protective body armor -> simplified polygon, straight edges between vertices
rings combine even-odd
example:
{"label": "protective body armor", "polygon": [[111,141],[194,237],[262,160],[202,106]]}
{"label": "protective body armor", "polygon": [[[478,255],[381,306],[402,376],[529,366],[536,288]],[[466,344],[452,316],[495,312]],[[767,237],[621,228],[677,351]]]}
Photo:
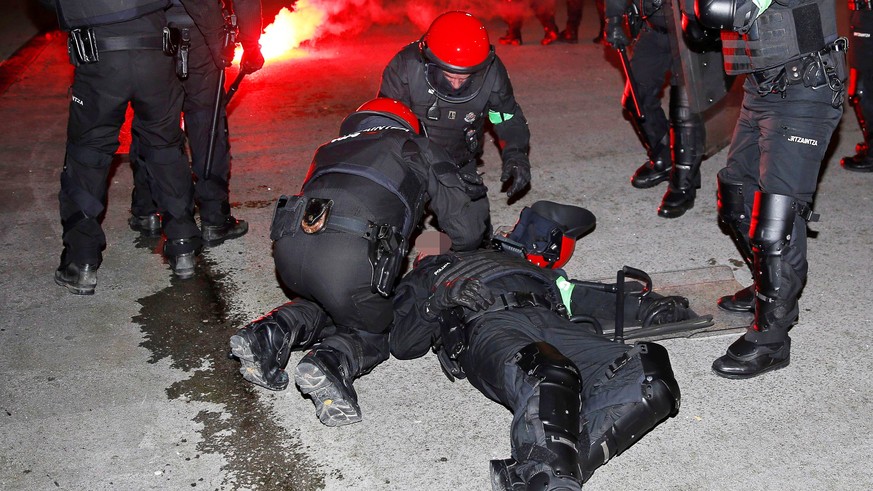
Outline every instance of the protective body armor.
{"label": "protective body armor", "polygon": [[188,14],[180,0],[171,0],[171,6],[167,13],[167,21],[169,26],[178,28],[187,27],[194,27],[195,23],[192,17]]}
{"label": "protective body armor", "polygon": [[[440,272],[434,284],[437,284],[459,278],[479,278],[484,284],[509,275],[523,275],[536,280],[542,284],[549,299],[555,301],[560,301],[561,296],[555,281],[555,273],[549,271],[530,263],[518,261],[516,257],[497,251],[488,254],[476,253],[474,258],[465,258],[465,254],[457,254],[457,260]],[[504,292],[494,292],[498,294]]]}
{"label": "protective body armor", "polygon": [[796,7],[788,7],[774,1],[752,24],[749,30],[744,34],[728,31],[723,31],[722,36],[725,70],[728,75],[735,75],[760,71],[780,66],[792,60],[798,59],[804,55],[821,50],[837,39],[835,2],[827,0],[812,0]]}
{"label": "protective body armor", "polygon": [[93,27],[102,25],[119,23],[135,19],[156,11],[164,9],[170,4],[170,0],[56,0],[57,10],[60,27],[67,31],[77,28]]}
{"label": "protective body armor", "polygon": [[443,148],[461,164],[471,160],[478,152],[471,151],[467,143],[470,138],[475,138],[478,149],[483,148],[480,139],[487,116],[483,112],[498,80],[499,72],[494,64],[488,68],[481,86],[476,95],[466,102],[448,102],[440,99],[434,90],[429,86],[425,77],[425,65],[421,60],[417,42],[405,47],[402,53],[404,63],[407,67],[410,100],[408,105],[415,114],[429,116],[421,119],[427,129],[428,137]]}
{"label": "protective body armor", "polygon": [[[418,154],[419,147],[408,130],[397,128],[378,128],[340,137],[323,146],[317,151],[306,181],[303,186],[304,196],[309,183],[323,176],[336,173],[354,175],[368,179],[385,188],[397,197],[402,203],[404,207],[402,235],[408,238],[423,212],[426,182],[396,159],[399,154]],[[349,155],[354,155],[355,162],[349,161]],[[386,142],[390,143],[390,150],[386,149]]]}

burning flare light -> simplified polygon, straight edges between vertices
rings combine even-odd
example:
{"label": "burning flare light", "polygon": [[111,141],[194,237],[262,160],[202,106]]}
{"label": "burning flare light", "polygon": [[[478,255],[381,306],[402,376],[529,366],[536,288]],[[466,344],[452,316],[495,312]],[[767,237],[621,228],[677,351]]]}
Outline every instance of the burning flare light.
{"label": "burning flare light", "polygon": [[[325,14],[308,0],[298,0],[295,5],[293,12],[286,7],[282,8],[275,18],[273,23],[265,27],[264,31],[259,40],[262,47],[262,53],[266,61],[275,61],[305,56],[305,54],[296,49],[303,42],[313,38],[318,28],[325,21]],[[238,46],[234,62],[239,62],[242,51]]]}

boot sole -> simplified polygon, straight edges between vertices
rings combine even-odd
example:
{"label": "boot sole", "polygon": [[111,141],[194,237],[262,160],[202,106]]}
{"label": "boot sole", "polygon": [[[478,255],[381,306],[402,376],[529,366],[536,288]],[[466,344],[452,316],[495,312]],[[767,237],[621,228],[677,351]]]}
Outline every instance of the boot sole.
{"label": "boot sole", "polygon": [[347,399],[347,397],[339,387],[340,383],[327,374],[318,364],[308,361],[303,361],[295,368],[295,383],[303,394],[310,396],[315,406],[318,418],[324,425],[332,427],[347,425],[361,421],[362,417],[358,405]]}
{"label": "boot sole", "polygon": [[79,287],[67,282],[60,278],[57,271],[54,278],[57,285],[62,286],[66,288],[72,293],[78,295],[94,295],[96,286],[90,287]]}
{"label": "boot sole", "polygon": [[713,369],[712,372],[721,377],[734,380],[754,378],[755,377],[766,373],[772,371],[787,367],[790,363],[790,357],[784,360],[769,366],[762,370],[751,374],[735,374],[720,372]]}
{"label": "boot sole", "polygon": [[244,335],[232,335],[230,339],[231,353],[240,360],[242,367],[238,370],[244,379],[252,383],[270,390],[279,391],[283,390],[287,387],[289,380],[286,372],[281,372],[283,380],[280,380],[278,384],[272,384],[266,381],[260,364],[260,360],[255,354],[252,348],[250,340]]}

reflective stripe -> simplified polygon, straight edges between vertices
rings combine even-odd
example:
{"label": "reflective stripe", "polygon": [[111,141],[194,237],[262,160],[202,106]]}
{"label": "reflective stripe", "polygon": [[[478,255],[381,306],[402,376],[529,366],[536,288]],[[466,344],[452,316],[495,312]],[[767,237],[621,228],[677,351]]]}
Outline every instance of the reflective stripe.
{"label": "reflective stripe", "polygon": [[571,303],[572,293],[576,285],[570,282],[565,278],[560,275],[555,281],[556,284],[561,295],[561,300],[566,308],[568,317],[572,316]]}
{"label": "reflective stripe", "polygon": [[489,121],[493,124],[498,124],[509,120],[513,118],[515,114],[501,113],[492,110],[488,110],[488,115]]}

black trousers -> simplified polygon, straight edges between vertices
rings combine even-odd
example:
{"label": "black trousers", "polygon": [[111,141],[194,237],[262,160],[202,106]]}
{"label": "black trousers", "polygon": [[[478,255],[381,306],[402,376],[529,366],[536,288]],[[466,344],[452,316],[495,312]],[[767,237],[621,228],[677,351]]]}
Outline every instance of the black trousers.
{"label": "black trousers", "polygon": [[[732,138],[726,167],[719,172],[731,182],[742,182],[745,200],[746,216],[751,216],[756,191],[789,196],[800,202],[811,204],[816,190],[819,171],[831,137],[841,118],[843,107],[832,107],[833,92],[825,86],[816,90],[797,85],[789,86],[783,99],[778,93],[759,97],[753,79],[749,76],[744,85],[744,97],[739,119]],[[789,244],[782,250],[782,259],[795,271],[802,282],[806,279],[808,269],[807,254],[807,222],[797,217]],[[771,330],[767,338],[760,338],[755,342],[772,343],[784,341],[787,331]]]}
{"label": "black trousers", "polygon": [[[214,104],[220,71],[214,63],[205,39],[196,27],[192,27],[189,57],[189,76],[182,81],[184,96],[182,109],[184,113],[184,125],[191,153],[192,170],[196,178],[194,195],[202,223],[209,225],[221,225],[230,213],[229,203],[230,153],[226,108],[222,102],[219,107],[213,158],[209,179],[205,179],[205,170]],[[154,212],[153,196],[148,186],[146,177],[138,166],[134,164],[135,187],[133,193],[131,210],[134,215],[143,216]],[[135,162],[133,147],[130,161]],[[222,101],[224,98],[224,88],[222,87]]]}
{"label": "black trousers", "polygon": [[[868,132],[872,134],[864,137],[873,137],[873,55],[873,10],[863,10],[861,11],[851,11],[850,16],[850,23],[852,35],[849,41],[849,61],[851,68],[856,71],[858,91],[863,93],[860,102],[861,113],[866,123]],[[873,145],[873,141],[867,140],[868,145]]]}
{"label": "black trousers", "polygon": [[[302,338],[314,339],[323,345],[342,351],[350,361],[352,376],[362,375],[388,358],[388,331],[393,319],[392,301],[370,291],[371,269],[367,257],[368,243],[365,239],[344,233],[327,230],[311,236],[298,230],[292,235],[286,235],[274,243],[273,253],[277,270],[285,286],[301,298],[310,302],[296,301],[291,307],[307,331]],[[317,316],[312,309],[322,310],[327,316]]]}
{"label": "black trousers", "polygon": [[[118,136],[129,103],[134,111],[132,130],[158,209],[165,217],[163,228],[168,239],[199,239],[199,231],[193,219],[193,192],[188,165],[183,153],[179,118],[182,101],[182,90],[174,72],[173,61],[159,50],[132,50],[100,53],[100,62],[81,65],[75,69],[67,132],[67,147],[59,194],[60,214],[64,229],[63,239],[65,250],[62,267],[69,262],[99,264],[107,241],[99,221],[105,208],[108,175],[112,158],[118,147]],[[173,253],[190,252],[180,250]]]}
{"label": "black trousers", "polygon": [[[594,416],[615,405],[639,403],[643,370],[638,358],[634,358],[611,379],[602,381],[608,365],[629,350],[630,346],[615,342],[587,330],[583,325],[575,324],[548,310],[540,308],[520,308],[489,314],[473,322],[468,350],[461,355],[461,364],[471,384],[489,398],[504,405],[513,412],[513,420],[511,432],[513,457],[520,462],[526,459],[516,454],[517,450],[532,445],[543,445],[542,437],[525,419],[525,410],[537,394],[536,385],[517,365],[514,357],[525,346],[538,341],[548,342],[577,366],[582,383],[582,410],[580,414],[580,427],[587,421],[601,418]],[[595,391],[600,394],[607,393],[609,397],[588,397]],[[589,435],[592,440],[601,435]],[[587,441],[581,446],[587,451]]]}
{"label": "black trousers", "polygon": [[[655,146],[669,131],[670,123],[662,107],[659,95],[664,85],[667,74],[670,73],[670,85],[678,85],[680,77],[676,75],[678,68],[674,63],[670,45],[669,34],[656,31],[645,27],[635,44],[630,63],[637,86],[637,94],[638,102],[645,116],[645,120],[642,124],[642,129],[651,145]],[[623,105],[628,108],[629,89],[625,88]]]}

